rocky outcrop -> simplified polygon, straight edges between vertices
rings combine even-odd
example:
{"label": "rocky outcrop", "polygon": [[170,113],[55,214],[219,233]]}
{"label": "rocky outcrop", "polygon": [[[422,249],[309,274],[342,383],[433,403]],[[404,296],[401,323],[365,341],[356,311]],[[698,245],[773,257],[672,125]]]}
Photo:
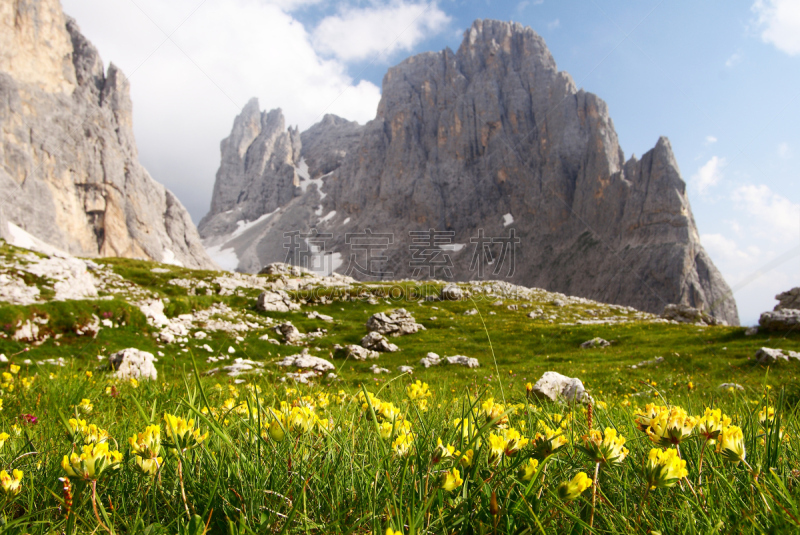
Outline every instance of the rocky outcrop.
{"label": "rocky outcrop", "polygon": [[[774,297],[780,302],[775,306],[774,311],[788,309],[800,310],[800,287],[796,287],[781,293]],[[0,217],[2,217],[1,213]]]}
{"label": "rocky outcrop", "polygon": [[[294,164],[300,183],[287,203],[288,193],[270,200],[269,207],[280,206],[274,214],[263,210],[237,220],[247,233],[219,235],[208,222],[201,230],[206,243],[221,244],[237,253],[239,270],[256,271],[267,263],[288,258],[284,233],[317,231],[331,234],[323,246],[331,253],[331,267],[364,279],[443,278],[462,280],[507,278],[513,282],[659,313],[670,303],[694,307],[731,324],[738,324],[738,313],[729,288],[701,245],[682,178],[668,139],[661,137],[650,152],[625,160],[605,103],[596,96],[577,88],[569,74],[559,71],[541,36],[519,24],[479,20],[466,32],[459,50],[416,55],[389,70],[385,77],[377,117],[362,128],[329,118],[300,136],[300,159]],[[448,260],[437,267],[415,265],[412,233],[431,229],[450,232]],[[367,272],[354,270],[347,234],[366,230],[394,235]],[[517,239],[513,268],[510,257],[492,264],[475,241],[482,229],[486,237]],[[215,191],[239,183],[236,175],[223,172],[231,153],[226,139]],[[207,220],[230,217],[248,209],[239,201],[228,215],[221,214],[216,199]],[[282,190],[283,176],[271,176],[268,191]],[[502,243],[486,245],[496,261],[502,256]],[[244,113],[237,119],[230,140],[236,137]],[[237,199],[250,190],[233,187]],[[440,241],[429,249],[446,250]],[[417,259],[436,255],[418,252]],[[294,139],[293,131],[285,131],[286,139]],[[255,142],[244,151],[257,150]]]}
{"label": "rocky outcrop", "polygon": [[172,193],[153,180],[139,162],[132,126],[132,109],[127,78],[113,63],[105,70],[98,52],[81,33],[75,21],[63,15],[59,0],[27,0],[8,4],[0,10],[0,134],[0,208],[7,219],[29,233],[72,254],[82,256],[119,256],[148,259],[198,268],[216,269],[205,251],[187,211]]}

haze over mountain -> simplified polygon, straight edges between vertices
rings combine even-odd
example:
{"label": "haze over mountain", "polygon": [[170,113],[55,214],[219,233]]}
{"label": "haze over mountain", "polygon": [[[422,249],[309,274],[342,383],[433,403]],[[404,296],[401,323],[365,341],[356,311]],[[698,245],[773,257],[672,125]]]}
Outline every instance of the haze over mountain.
{"label": "haze over mountain", "polygon": [[[286,233],[318,231],[332,235],[323,241],[329,262],[325,269],[350,270],[352,249],[345,236],[349,233],[391,233],[393,238],[374,267],[380,278],[432,276],[462,280],[476,278],[479,261],[488,259],[474,241],[478,236],[518,238],[513,272],[495,273],[496,264],[488,265],[484,275],[594,299],[660,312],[668,302],[704,308],[729,323],[738,324],[737,310],[729,288],[700,244],[684,183],[666,137],[640,159],[625,159],[605,103],[593,94],[577,89],[569,74],[559,71],[541,36],[518,24],[478,19],[466,33],[457,53],[450,50],[416,55],[391,68],[385,77],[377,117],[363,127],[330,115],[303,133],[287,128],[281,111],[260,112],[257,101],[251,101],[236,119],[230,136],[221,143],[222,157],[210,210],[198,226],[205,243],[224,266],[255,273],[268,263],[287,259]],[[448,255],[452,264],[439,264],[438,271],[418,259],[443,260],[443,255],[419,250],[409,233],[432,230],[452,232]],[[502,245],[497,243],[489,247],[497,263],[501,261]]]}

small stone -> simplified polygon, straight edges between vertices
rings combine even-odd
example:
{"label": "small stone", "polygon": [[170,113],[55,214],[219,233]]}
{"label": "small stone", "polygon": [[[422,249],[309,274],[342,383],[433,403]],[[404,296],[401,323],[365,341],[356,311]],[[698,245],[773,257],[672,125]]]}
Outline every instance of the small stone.
{"label": "small stone", "polygon": [[343,358],[348,358],[359,361],[363,361],[371,359],[376,359],[380,356],[378,352],[358,345],[348,345],[343,347],[338,344],[334,346],[334,355]]}
{"label": "small stone", "polygon": [[743,386],[739,384],[735,383],[723,383],[718,386],[719,389],[727,390],[732,388],[733,389],[743,391],[745,390]]}
{"label": "small stone", "polygon": [[441,364],[441,359],[438,354],[432,352],[428,352],[426,356],[420,360],[420,364],[427,368]]}
{"label": "small stone", "polygon": [[611,345],[610,342],[598,337],[593,338],[593,339],[586,341],[579,346],[584,349],[588,348],[603,347],[607,347]]}
{"label": "small stone", "polygon": [[375,374],[390,373],[390,370],[386,369],[387,368],[382,368],[377,365],[373,364],[370,368],[371,371]]}
{"label": "small stone", "polygon": [[753,326],[755,327],[750,327],[746,329],[745,333],[745,336],[752,336],[758,334],[758,327]]}
{"label": "small stone", "polygon": [[398,367],[398,371],[401,373],[413,373],[414,368],[412,366],[402,365]]}
{"label": "small stone", "polygon": [[474,308],[473,308],[464,312],[463,315],[467,316],[476,315],[478,314],[478,310]]}
{"label": "small stone", "polygon": [[455,284],[446,284],[440,292],[440,300],[445,301],[458,301],[464,298],[464,291],[460,287]]}
{"label": "small stone", "polygon": [[389,342],[383,335],[377,332],[371,332],[362,338],[361,342],[361,346],[370,350],[382,352],[395,352],[399,351],[398,346]]}
{"label": "small stone", "polygon": [[388,314],[384,313],[378,313],[371,316],[366,324],[368,331],[383,334],[390,334],[393,336],[397,336],[416,333],[420,330],[425,330],[424,326],[416,322],[414,318],[409,312],[401,308],[393,311]]}
{"label": "small stone", "polygon": [[445,359],[448,364],[453,365],[458,365],[470,368],[476,368],[480,366],[478,359],[468,357],[461,355],[457,355],[455,356],[446,356]]}

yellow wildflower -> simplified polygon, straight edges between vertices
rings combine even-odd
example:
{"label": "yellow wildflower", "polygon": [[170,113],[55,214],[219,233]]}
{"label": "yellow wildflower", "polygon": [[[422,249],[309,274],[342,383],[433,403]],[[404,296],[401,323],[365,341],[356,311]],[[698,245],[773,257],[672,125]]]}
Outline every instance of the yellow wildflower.
{"label": "yellow wildflower", "polygon": [[91,371],[86,371],[85,374],[86,378],[89,379],[93,376],[93,372]]}
{"label": "yellow wildflower", "polygon": [[432,394],[429,389],[429,385],[418,380],[414,383],[408,385],[406,389],[407,395],[411,400],[420,400],[431,396]]}
{"label": "yellow wildflower", "polygon": [[459,463],[463,468],[467,468],[471,466],[473,462],[474,452],[472,449],[468,449],[459,459]]}
{"label": "yellow wildflower", "polygon": [[644,468],[644,476],[649,486],[653,489],[660,487],[664,488],[673,486],[682,478],[688,475],[686,468],[686,461],[679,458],[677,450],[671,448],[664,451],[654,448],[649,453],[648,460]]}
{"label": "yellow wildflower", "polygon": [[592,480],[583,472],[579,472],[571,481],[562,483],[558,486],[557,491],[559,497],[562,501],[569,502],[576,499],[587,489],[592,486]]}
{"label": "yellow wildflower", "polygon": [[13,364],[11,364],[10,367],[10,372],[13,374],[17,374],[20,370],[21,369],[20,366]]}
{"label": "yellow wildflower", "polygon": [[445,474],[442,481],[442,488],[447,491],[450,492],[461,486],[463,484],[463,480],[460,476],[459,470],[455,468],[451,468],[453,469]]}
{"label": "yellow wildflower", "polygon": [[566,438],[562,435],[562,428],[552,429],[545,425],[542,425],[542,432],[535,435],[533,444],[535,457],[542,459],[550,455],[567,444]]}
{"label": "yellow wildflower", "polygon": [[5,443],[10,437],[11,436],[7,433],[3,432],[4,433],[0,433],[0,449],[2,449]]}
{"label": "yellow wildflower", "polygon": [[208,436],[208,432],[201,434],[200,429],[194,429],[194,419],[189,420],[166,413],[164,417],[166,424],[166,429],[169,440],[170,446],[185,452],[200,445]]}
{"label": "yellow wildflower", "polygon": [[651,441],[662,446],[677,445],[690,436],[697,422],[695,418],[688,415],[685,410],[679,407],[673,407],[670,409],[659,412],[657,416],[650,421],[650,426],[645,430]]}
{"label": "yellow wildflower", "polygon": [[583,436],[583,444],[580,449],[595,463],[602,463],[607,465],[620,464],[625,459],[629,452],[624,446],[626,441],[624,437],[618,436],[616,430],[607,427],[604,434],[599,430],[590,430],[588,435]]}
{"label": "yellow wildflower", "polygon": [[722,413],[720,409],[714,409],[706,408],[703,416],[698,419],[697,428],[698,434],[706,440],[712,443],[716,440],[723,428],[731,424],[731,419]]}
{"label": "yellow wildflower", "polygon": [[766,427],[767,425],[771,424],[774,419],[775,415],[775,411],[774,407],[771,406],[767,407],[762,407],[759,413],[759,422],[761,425]]}
{"label": "yellow wildflower", "polygon": [[123,456],[119,451],[110,451],[107,441],[96,444],[91,444],[83,446],[81,455],[73,452],[70,456],[64,455],[61,465],[69,477],[76,477],[87,480],[97,480],[108,469],[114,469],[118,468]]}
{"label": "yellow wildflower", "polygon": [[716,452],[722,454],[724,459],[737,464],[745,459],[746,454],[745,450],[743,433],[741,428],[732,425],[722,429],[718,438]]}
{"label": "yellow wildflower", "polygon": [[443,445],[441,438],[437,438],[437,446],[434,450],[431,461],[435,464],[441,461],[441,459],[451,457],[455,450],[454,446],[448,444],[447,446]]}
{"label": "yellow wildflower", "polygon": [[154,459],[158,457],[161,449],[160,425],[150,425],[146,427],[144,432],[131,436],[128,440],[134,453],[144,459]]}
{"label": "yellow wildflower", "polygon": [[405,433],[399,433],[393,442],[392,447],[395,454],[400,457],[404,457],[408,455],[413,451],[414,443],[414,435],[410,432]]}
{"label": "yellow wildflower", "polygon": [[529,458],[527,462],[523,464],[520,468],[519,473],[520,478],[525,481],[530,481],[534,476],[537,470],[539,463],[539,461],[533,458]]}
{"label": "yellow wildflower", "polygon": [[11,476],[4,470],[0,471],[0,485],[6,495],[17,495],[21,490],[21,483],[24,473],[20,470],[14,469]]}
{"label": "yellow wildflower", "polygon": [[81,400],[81,401],[77,406],[77,407],[80,411],[84,413],[89,414],[92,412],[93,408],[93,404],[92,404],[90,399],[85,398]]}

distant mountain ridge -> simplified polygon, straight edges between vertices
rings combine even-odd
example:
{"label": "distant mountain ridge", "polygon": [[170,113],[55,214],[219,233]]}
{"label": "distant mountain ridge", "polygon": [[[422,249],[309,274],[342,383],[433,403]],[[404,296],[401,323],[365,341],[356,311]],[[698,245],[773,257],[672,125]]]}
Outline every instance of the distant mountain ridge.
{"label": "distant mountain ridge", "polygon": [[370,230],[393,234],[393,241],[383,252],[378,271],[392,271],[391,278],[425,276],[414,263],[413,233],[433,229],[452,233],[451,272],[456,280],[476,279],[474,241],[481,231],[492,238],[513,235],[518,238],[512,282],[659,313],[668,302],[698,307],[731,324],[738,324],[738,313],[729,288],[700,243],[684,183],[668,140],[663,137],[642,158],[625,160],[605,103],[593,94],[577,89],[569,74],[558,71],[544,40],[529,28],[513,23],[478,19],[466,33],[459,49],[415,55],[387,71],[376,118],[363,126],[329,115],[305,132],[287,129],[281,111],[261,112],[253,99],[236,119],[231,135],[221,143],[222,163],[217,175],[211,209],[198,226],[205,244],[232,268],[254,273],[270,262],[286,260],[286,233],[318,231],[332,235],[324,244],[337,271],[347,270],[353,245],[346,243],[346,234]]}
{"label": "distant mountain ridge", "polygon": [[98,51],[81,33],[76,22],[63,14],[59,0],[19,0],[4,3],[0,11],[0,176],[0,211],[6,219],[43,241],[78,256],[118,256],[148,259],[195,268],[218,269],[205,251],[190,216],[178,199],[168,190],[153,180],[140,164],[132,127],[132,106],[127,79],[113,63],[105,70]]}

